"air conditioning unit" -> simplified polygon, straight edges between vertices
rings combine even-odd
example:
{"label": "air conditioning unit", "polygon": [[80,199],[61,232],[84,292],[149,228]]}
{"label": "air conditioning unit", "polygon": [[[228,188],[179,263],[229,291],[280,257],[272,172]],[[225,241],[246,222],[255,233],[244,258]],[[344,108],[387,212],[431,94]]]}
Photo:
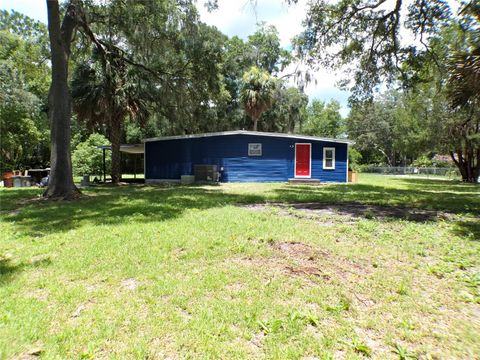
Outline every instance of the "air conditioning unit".
{"label": "air conditioning unit", "polygon": [[199,165],[194,165],[194,171],[195,181],[198,182],[217,182],[219,181],[219,177],[218,166],[216,165],[198,164]]}

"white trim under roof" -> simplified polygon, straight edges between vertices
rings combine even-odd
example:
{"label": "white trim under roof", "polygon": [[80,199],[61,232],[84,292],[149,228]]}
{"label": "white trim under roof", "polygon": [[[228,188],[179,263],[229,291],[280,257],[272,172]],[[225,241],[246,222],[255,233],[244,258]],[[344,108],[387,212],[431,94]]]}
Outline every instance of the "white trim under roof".
{"label": "white trim under roof", "polygon": [[352,145],[355,141],[344,139],[325,138],[296,134],[273,133],[267,132],[250,131],[240,130],[233,131],[209,133],[197,134],[185,135],[148,138],[141,141],[145,143],[147,142],[160,141],[179,139],[184,139],[197,138],[218,136],[239,135],[264,136],[273,137],[288,138],[306,140],[320,141],[338,143],[342,143]]}

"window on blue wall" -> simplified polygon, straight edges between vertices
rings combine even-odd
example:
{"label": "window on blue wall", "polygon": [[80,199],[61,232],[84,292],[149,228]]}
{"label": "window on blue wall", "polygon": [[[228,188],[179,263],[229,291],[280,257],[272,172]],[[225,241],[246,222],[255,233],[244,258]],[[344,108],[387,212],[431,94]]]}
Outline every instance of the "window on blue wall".
{"label": "window on blue wall", "polygon": [[248,156],[262,156],[262,144],[260,143],[249,143],[248,146]]}
{"label": "window on blue wall", "polygon": [[331,147],[324,147],[323,150],[323,169],[335,169],[335,148]]}

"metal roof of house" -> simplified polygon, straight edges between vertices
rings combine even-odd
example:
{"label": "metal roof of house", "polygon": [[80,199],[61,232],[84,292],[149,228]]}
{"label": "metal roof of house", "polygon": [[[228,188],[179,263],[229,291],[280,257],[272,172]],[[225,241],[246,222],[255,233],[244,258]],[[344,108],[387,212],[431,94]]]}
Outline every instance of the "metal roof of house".
{"label": "metal roof of house", "polygon": [[287,138],[318,141],[331,142],[339,143],[354,144],[354,141],[343,139],[326,138],[296,134],[275,133],[267,132],[249,131],[241,130],[237,130],[231,131],[209,133],[197,134],[186,135],[172,136],[149,138],[142,140],[144,142],[161,141],[179,139],[186,139],[208,137],[218,136],[241,135],[261,136],[274,137]]}
{"label": "metal roof of house", "polygon": [[[120,151],[125,153],[136,154],[143,154],[144,152],[144,145],[143,143],[141,144],[124,144],[120,145]],[[96,148],[102,149],[106,149],[111,150],[111,145],[100,145]]]}

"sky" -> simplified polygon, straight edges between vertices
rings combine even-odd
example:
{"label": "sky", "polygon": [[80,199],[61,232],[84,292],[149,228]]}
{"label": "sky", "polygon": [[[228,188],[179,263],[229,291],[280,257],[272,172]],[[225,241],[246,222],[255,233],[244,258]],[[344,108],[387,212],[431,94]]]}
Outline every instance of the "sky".
{"label": "sky", "polygon": [[[198,0],[198,7],[202,22],[215,26],[221,31],[230,37],[236,35],[245,40],[256,31],[256,24],[263,21],[270,25],[275,25],[279,33],[281,44],[284,48],[291,48],[291,39],[302,31],[302,22],[305,17],[307,0],[299,0],[297,4],[287,5],[283,0],[257,0],[257,5],[254,10],[249,0],[218,0],[219,8],[209,13],[203,5],[204,1]],[[322,69],[313,73],[315,81],[306,87],[305,91],[311,100],[317,99],[329,102],[333,98],[341,104],[341,112],[344,117],[348,114],[347,100],[350,93],[335,88],[335,83],[342,76],[326,69]],[[0,9],[9,10],[13,9],[39,21],[47,22],[46,0],[0,0]],[[285,70],[286,73],[292,72],[296,64]]]}

